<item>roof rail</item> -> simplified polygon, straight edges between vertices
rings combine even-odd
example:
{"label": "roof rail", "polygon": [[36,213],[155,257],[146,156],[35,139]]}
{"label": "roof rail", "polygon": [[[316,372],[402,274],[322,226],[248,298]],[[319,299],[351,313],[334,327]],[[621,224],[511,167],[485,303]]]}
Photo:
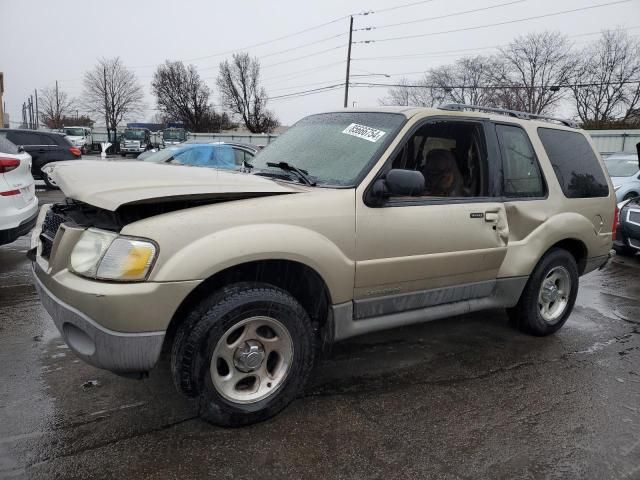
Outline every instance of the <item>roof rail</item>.
{"label": "roof rail", "polygon": [[525,112],[499,108],[455,103],[445,104],[437,107],[442,110],[457,111],[473,110],[483,112],[491,112],[516,117],[521,119],[536,120],[543,120],[555,122],[558,122],[566,126],[573,128],[578,128],[577,123],[571,120]]}

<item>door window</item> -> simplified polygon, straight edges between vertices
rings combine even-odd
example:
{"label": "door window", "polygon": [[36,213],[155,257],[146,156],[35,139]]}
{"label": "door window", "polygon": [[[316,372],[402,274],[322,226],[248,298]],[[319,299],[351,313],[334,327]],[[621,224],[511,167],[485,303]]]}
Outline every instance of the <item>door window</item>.
{"label": "door window", "polygon": [[502,156],[503,174],[503,194],[508,197],[543,197],[545,193],[544,183],[534,150],[525,131],[520,127],[509,125],[496,125],[497,132]]}
{"label": "door window", "polygon": [[418,129],[409,139],[393,159],[391,168],[420,171],[425,179],[425,188],[422,197],[435,198],[455,198],[484,197],[488,196],[487,168],[487,154],[483,130],[479,123],[446,121],[428,122]]}

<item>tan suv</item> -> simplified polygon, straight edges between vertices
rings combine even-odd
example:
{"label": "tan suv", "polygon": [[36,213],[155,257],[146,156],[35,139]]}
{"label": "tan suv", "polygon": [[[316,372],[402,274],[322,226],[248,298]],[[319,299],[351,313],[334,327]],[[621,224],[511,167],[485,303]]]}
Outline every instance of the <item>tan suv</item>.
{"label": "tan suv", "polygon": [[87,363],[121,374],[140,375],[154,368],[163,349],[170,351],[172,372],[177,389],[198,399],[202,417],[218,425],[237,426],[263,420],[283,409],[302,390],[322,344],[374,331],[491,308],[506,308],[515,327],[534,335],[549,335],[566,323],[578,291],[578,277],[606,264],[610,256],[616,211],[614,191],[588,136],[566,121],[463,105],[449,105],[436,109],[400,108],[337,111],[305,117],[238,172],[134,162],[83,161],[56,164],[48,170],[67,197],[64,203],[42,207],[30,254],[41,299],[70,348]]}

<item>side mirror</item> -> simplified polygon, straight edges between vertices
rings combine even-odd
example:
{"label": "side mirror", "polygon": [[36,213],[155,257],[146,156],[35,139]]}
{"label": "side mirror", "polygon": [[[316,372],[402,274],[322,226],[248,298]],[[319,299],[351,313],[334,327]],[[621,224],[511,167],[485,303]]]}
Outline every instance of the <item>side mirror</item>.
{"label": "side mirror", "polygon": [[425,189],[425,179],[422,173],[414,170],[392,169],[387,173],[385,180],[386,187],[390,195],[395,196],[418,196],[422,195]]}
{"label": "side mirror", "polygon": [[369,191],[367,203],[371,206],[381,206],[389,196],[419,196],[423,194],[425,187],[425,179],[421,172],[411,170],[393,169],[387,173],[386,178],[376,180]]}

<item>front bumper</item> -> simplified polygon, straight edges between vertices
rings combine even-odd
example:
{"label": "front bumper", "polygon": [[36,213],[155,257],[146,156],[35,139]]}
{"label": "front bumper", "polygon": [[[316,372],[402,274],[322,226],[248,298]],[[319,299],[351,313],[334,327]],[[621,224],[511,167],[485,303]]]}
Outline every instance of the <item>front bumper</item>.
{"label": "front bumper", "polygon": [[129,333],[117,332],[104,328],[92,319],[78,310],[64,302],[47,289],[34,272],[35,284],[43,305],[52,318],[66,344],[82,359],[93,366],[119,373],[147,372],[155,366],[160,355],[165,335],[164,331],[157,332]]}

